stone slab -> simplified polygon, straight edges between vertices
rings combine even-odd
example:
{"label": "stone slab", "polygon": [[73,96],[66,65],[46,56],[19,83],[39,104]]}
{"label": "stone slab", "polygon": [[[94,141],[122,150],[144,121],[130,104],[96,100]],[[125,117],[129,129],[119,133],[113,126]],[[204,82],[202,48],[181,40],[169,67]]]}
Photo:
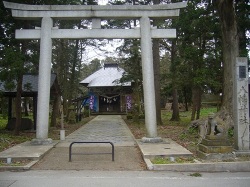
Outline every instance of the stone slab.
{"label": "stone slab", "polygon": [[140,140],[136,140],[139,147],[145,159],[146,158],[154,158],[159,156],[163,157],[167,157],[186,156],[192,156],[193,154],[185,148],[175,142],[170,139],[163,139],[163,141],[159,143],[144,143]]}
{"label": "stone slab", "polygon": [[57,141],[53,141],[53,143],[48,145],[32,145],[30,141],[29,141],[22,143],[8,149],[2,152],[0,152],[0,159],[5,159],[9,158],[16,159],[24,159],[37,160],[44,156],[44,155],[58,143]]}
{"label": "stone slab", "polygon": [[230,144],[231,143],[227,140],[216,139],[212,140],[208,139],[203,139],[201,143],[201,144],[209,146],[229,146]]}
{"label": "stone slab", "polygon": [[10,166],[12,165],[8,166],[0,166],[0,170],[13,170],[11,171],[16,170],[28,170],[39,161],[37,160],[32,160],[34,161],[30,161],[28,164],[21,166]]}
{"label": "stone slab", "polygon": [[149,163],[150,168],[147,169],[158,171],[170,171],[189,172],[240,172],[238,171],[245,172],[249,172],[250,170],[250,163],[249,161],[245,162],[219,162],[211,163],[213,162],[207,163],[197,163],[177,164],[152,164],[150,160],[148,158],[147,163]]}

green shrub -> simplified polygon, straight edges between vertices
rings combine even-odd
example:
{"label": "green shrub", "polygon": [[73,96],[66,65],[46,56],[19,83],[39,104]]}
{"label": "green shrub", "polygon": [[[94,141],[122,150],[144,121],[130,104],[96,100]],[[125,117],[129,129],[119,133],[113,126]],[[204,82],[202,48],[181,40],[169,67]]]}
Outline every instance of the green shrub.
{"label": "green shrub", "polygon": [[157,157],[152,160],[150,161],[154,164],[171,164],[176,163],[180,164],[185,163],[195,163],[194,158],[192,157],[174,157],[174,161],[171,161],[170,158],[166,157],[167,158],[163,157]]}
{"label": "green shrub", "polygon": [[139,117],[139,119],[145,119],[145,115],[144,114],[140,114]]}
{"label": "green shrub", "polygon": [[83,115],[83,117],[89,117],[89,110],[87,109],[88,110],[84,110]]}
{"label": "green shrub", "polygon": [[127,115],[127,119],[133,119],[132,113],[128,113]]}
{"label": "green shrub", "polygon": [[234,135],[234,129],[232,128],[231,127],[228,131],[228,135],[231,139]]}
{"label": "green shrub", "polygon": [[72,124],[75,123],[76,123],[76,116],[74,111],[72,110],[70,110],[69,113],[68,118],[68,122]]}

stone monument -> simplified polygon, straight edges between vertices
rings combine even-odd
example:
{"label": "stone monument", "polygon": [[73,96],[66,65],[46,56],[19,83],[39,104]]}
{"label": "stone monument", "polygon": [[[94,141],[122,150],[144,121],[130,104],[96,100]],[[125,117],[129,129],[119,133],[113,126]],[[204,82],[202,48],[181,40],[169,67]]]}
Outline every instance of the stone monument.
{"label": "stone monument", "polygon": [[247,58],[245,57],[237,57],[236,60],[235,74],[234,81],[234,85],[233,89],[234,93],[233,114],[234,114],[233,119],[234,117],[235,131],[235,149],[239,152],[244,152],[249,151],[249,98],[248,81],[249,77],[248,72],[248,65]]}
{"label": "stone monument", "polygon": [[207,160],[213,159],[217,159],[221,160],[225,159],[232,158],[233,147],[232,147],[227,135],[228,130],[226,126],[217,121],[212,112],[208,117],[207,124],[207,130],[205,138],[203,139],[202,140],[198,147],[198,156],[203,159],[209,159]]}

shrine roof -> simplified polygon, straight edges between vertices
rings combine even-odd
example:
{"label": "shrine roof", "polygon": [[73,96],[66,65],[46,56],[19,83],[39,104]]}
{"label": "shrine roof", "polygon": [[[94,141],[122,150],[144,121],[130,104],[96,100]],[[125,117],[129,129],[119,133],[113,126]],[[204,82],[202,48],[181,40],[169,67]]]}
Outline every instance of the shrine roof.
{"label": "shrine roof", "polygon": [[106,64],[104,67],[98,70],[80,82],[80,84],[82,84],[87,87],[103,87],[122,86],[131,86],[131,82],[123,83],[124,84],[119,83],[119,81],[125,71],[121,68],[118,67],[118,65],[113,65],[115,64],[109,65],[111,64]]}
{"label": "shrine roof", "polygon": [[[38,75],[30,74],[25,74],[24,76],[23,74],[22,90],[23,92],[30,93],[37,93],[38,91]],[[16,93],[16,82],[14,82],[14,86],[11,88],[7,88],[3,85],[5,85],[5,83],[0,81],[0,92],[9,93]],[[56,78],[56,74],[51,74],[50,88],[54,83]]]}

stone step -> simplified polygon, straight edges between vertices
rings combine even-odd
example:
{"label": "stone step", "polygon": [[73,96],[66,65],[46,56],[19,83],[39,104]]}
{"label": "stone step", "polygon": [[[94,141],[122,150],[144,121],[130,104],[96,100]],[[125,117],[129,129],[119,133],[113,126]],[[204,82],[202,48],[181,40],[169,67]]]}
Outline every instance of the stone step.
{"label": "stone step", "polygon": [[236,155],[232,153],[205,153],[201,151],[197,150],[197,156],[202,159],[207,160],[219,160],[217,161],[230,160],[235,159]]}
{"label": "stone step", "polygon": [[201,143],[202,144],[208,146],[230,146],[230,142],[228,140],[222,139],[213,140],[207,139],[203,139]]}
{"label": "stone step", "polygon": [[199,144],[199,148],[198,146],[199,151],[206,153],[229,153],[233,151],[233,150],[232,146],[208,146],[201,144]]}

